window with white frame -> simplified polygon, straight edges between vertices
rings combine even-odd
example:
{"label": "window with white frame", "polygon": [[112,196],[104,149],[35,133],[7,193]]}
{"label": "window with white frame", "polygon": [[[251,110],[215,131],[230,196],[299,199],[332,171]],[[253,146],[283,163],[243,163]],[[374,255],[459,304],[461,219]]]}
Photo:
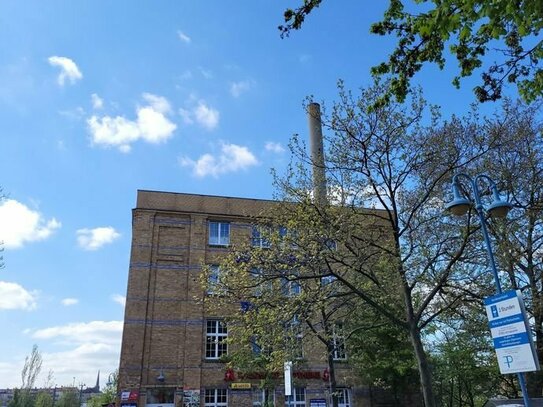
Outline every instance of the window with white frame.
{"label": "window with white frame", "polygon": [[218,246],[228,246],[230,243],[230,222],[213,221],[209,221],[209,245]]}
{"label": "window with white frame", "polygon": [[227,337],[227,327],[225,322],[221,320],[212,319],[206,321],[206,338],[205,359],[218,359],[222,356],[227,354],[227,345],[226,341]]}
{"label": "window with white frame", "polygon": [[350,389],[344,388],[341,388],[337,389],[338,394],[339,392],[338,399],[338,407],[351,407],[351,396]]}
{"label": "window with white frame", "polygon": [[220,268],[219,265],[210,265],[209,268],[209,272],[207,284],[207,294],[212,295],[217,293],[217,289],[219,281],[220,272]]}
{"label": "window with white frame", "polygon": [[275,396],[274,389],[264,389],[254,388],[252,393],[253,399],[253,407],[271,406],[275,406]]}
{"label": "window with white frame", "polygon": [[204,407],[228,407],[227,389],[205,389],[204,398]]}
{"label": "window with white frame", "polygon": [[288,396],[285,397],[285,406],[288,407],[305,407],[306,405],[306,393],[305,388],[298,387],[294,387],[292,390],[292,394],[290,397],[290,401]]}
{"label": "window with white frame", "polygon": [[270,248],[270,242],[267,236],[269,234],[269,230],[262,226],[254,225],[252,227],[252,233],[251,244],[253,247],[264,248]]}
{"label": "window with white frame", "polygon": [[333,360],[346,360],[347,358],[345,343],[345,339],[343,327],[343,324],[337,322],[334,327],[332,341],[333,339]]}

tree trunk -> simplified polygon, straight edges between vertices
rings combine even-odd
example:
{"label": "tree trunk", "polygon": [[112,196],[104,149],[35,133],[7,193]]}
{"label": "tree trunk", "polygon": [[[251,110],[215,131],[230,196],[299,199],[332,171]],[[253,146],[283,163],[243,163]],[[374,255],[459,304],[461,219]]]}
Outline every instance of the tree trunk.
{"label": "tree trunk", "polygon": [[421,339],[420,330],[411,320],[409,330],[410,338],[414,351],[418,367],[420,379],[421,389],[425,407],[437,407],[433,391],[432,384],[431,370]]}

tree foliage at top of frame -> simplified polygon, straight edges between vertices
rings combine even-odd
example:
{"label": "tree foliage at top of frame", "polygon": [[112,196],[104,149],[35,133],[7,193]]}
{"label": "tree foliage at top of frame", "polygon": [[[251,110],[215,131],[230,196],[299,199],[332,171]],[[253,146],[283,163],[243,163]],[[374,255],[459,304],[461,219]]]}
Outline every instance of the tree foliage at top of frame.
{"label": "tree foliage at top of frame", "polygon": [[[494,101],[501,98],[504,86],[515,83],[520,95],[527,102],[532,102],[543,96],[543,69],[540,64],[543,53],[543,41],[540,36],[543,25],[543,2],[531,0],[502,0],[498,1],[482,0],[390,0],[382,20],[371,25],[370,32],[379,35],[392,35],[397,37],[396,45],[386,61],[372,68],[372,73],[378,76],[391,75],[391,90],[377,103],[387,103],[392,95],[399,101],[403,101],[409,91],[412,78],[428,63],[435,63],[441,70],[445,66],[447,52],[451,53],[457,60],[458,70],[452,82],[454,86],[459,87],[461,78],[469,76],[481,70],[481,82],[473,90],[479,102]],[[284,11],[284,25],[278,26],[282,36],[287,36],[290,32],[301,28],[306,18],[313,10],[321,5],[322,0],[304,0],[302,6]]]}

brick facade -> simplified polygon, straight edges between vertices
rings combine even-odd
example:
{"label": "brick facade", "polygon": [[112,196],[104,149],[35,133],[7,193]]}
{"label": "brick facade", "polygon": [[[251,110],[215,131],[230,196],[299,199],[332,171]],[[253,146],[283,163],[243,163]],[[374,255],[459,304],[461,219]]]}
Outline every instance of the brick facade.
{"label": "brick facade", "polygon": [[[205,294],[199,279],[202,265],[218,263],[227,249],[208,245],[208,221],[229,221],[231,242],[235,243],[251,237],[251,227],[248,217],[262,215],[274,205],[273,201],[146,191],[138,191],[137,206],[133,211],[133,232],[119,374],[119,389],[121,393],[121,404],[142,407],[146,405],[169,407],[173,403],[176,407],[193,406],[204,406],[205,398],[223,400],[225,393],[229,406],[251,407],[260,382],[259,377],[237,378],[233,381],[225,381],[225,364],[205,359],[206,320],[225,316],[209,314],[201,300]],[[327,398],[326,382],[322,377],[326,366],[324,349],[311,344],[307,370],[295,373],[294,386],[305,389],[305,402],[304,406],[317,405],[315,400]],[[369,406],[368,389],[360,385],[346,362],[338,362],[336,368],[338,386],[348,389],[351,399],[348,407]],[[280,377],[274,395],[276,406],[284,406],[284,387]],[[190,404],[191,396],[194,404]]]}

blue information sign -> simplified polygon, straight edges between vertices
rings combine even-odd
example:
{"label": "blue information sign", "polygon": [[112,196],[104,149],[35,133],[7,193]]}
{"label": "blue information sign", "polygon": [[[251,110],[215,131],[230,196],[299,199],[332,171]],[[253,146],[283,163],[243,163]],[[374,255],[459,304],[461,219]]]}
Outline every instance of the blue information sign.
{"label": "blue information sign", "polygon": [[495,350],[498,358],[498,363],[502,374],[516,373],[534,371],[539,369],[539,365],[527,319],[523,301],[519,291],[510,290],[485,299],[484,302]]}

